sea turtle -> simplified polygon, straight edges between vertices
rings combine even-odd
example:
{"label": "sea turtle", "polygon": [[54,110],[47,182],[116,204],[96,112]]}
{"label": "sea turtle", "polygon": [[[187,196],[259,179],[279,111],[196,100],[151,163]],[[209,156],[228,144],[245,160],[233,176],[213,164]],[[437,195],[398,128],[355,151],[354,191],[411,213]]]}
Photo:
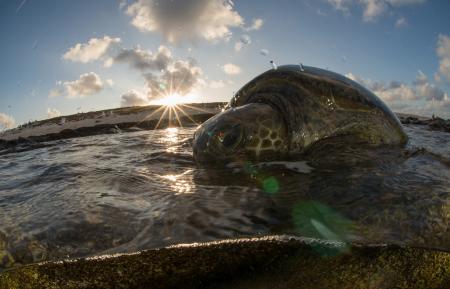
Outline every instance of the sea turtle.
{"label": "sea turtle", "polygon": [[317,144],[324,141],[345,140],[346,143],[376,145],[401,145],[407,143],[407,137],[397,117],[379,98],[367,89],[346,77],[330,71],[302,65],[285,65],[267,71],[258,76],[242,87],[229,102],[225,110],[211,118],[198,127],[194,135],[193,146],[194,157],[197,162],[234,159],[247,159],[268,160],[306,153]]}

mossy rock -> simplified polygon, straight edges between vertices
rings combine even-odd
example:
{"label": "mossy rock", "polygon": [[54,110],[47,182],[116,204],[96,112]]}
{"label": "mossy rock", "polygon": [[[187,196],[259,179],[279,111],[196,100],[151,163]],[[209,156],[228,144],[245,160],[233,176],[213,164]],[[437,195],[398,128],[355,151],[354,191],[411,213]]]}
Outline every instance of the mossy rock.
{"label": "mossy rock", "polygon": [[450,288],[450,254],[445,252],[416,248],[380,245],[376,246],[364,246],[321,241],[313,239],[274,236],[259,238],[229,240],[217,242],[183,245],[144,251],[137,253],[33,264],[3,272],[0,276],[0,289],[53,288],[217,288],[372,288]]}

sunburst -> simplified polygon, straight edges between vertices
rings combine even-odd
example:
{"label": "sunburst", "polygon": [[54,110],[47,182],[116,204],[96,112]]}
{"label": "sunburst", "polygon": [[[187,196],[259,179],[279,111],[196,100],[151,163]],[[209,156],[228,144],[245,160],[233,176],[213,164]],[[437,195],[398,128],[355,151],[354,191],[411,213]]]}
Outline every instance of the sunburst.
{"label": "sunburst", "polygon": [[[186,103],[192,103],[198,101],[198,95],[192,93],[184,95],[181,94],[179,89],[183,84],[185,80],[180,81],[178,85],[174,85],[173,80],[170,79],[168,87],[163,91],[158,91],[159,95],[158,100],[153,101],[152,104],[160,106],[144,118],[141,122],[151,119],[155,114],[159,113],[161,114],[154,129],[158,129],[161,123],[167,116],[168,122],[168,127],[176,126],[183,127],[182,118],[187,118],[191,122],[197,125],[199,125],[192,117],[190,114],[193,111],[208,113],[207,111],[195,106],[189,105]],[[165,88],[166,84],[161,86]]]}

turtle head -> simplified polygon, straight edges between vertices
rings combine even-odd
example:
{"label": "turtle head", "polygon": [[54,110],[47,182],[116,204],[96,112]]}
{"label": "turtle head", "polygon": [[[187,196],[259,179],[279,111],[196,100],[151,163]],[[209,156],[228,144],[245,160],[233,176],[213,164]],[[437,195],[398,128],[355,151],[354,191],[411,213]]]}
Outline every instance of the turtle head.
{"label": "turtle head", "polygon": [[193,154],[196,162],[235,161],[249,159],[265,160],[274,158],[287,153],[288,149],[288,144],[287,129],[283,119],[280,113],[267,104],[257,103],[253,103],[242,106],[228,109],[221,113],[211,118],[198,127],[194,135],[193,146]]}

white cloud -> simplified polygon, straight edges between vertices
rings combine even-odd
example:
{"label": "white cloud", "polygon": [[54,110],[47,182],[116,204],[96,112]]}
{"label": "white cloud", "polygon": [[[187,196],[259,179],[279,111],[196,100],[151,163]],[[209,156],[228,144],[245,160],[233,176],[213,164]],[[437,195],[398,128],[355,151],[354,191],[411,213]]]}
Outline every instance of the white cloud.
{"label": "white cloud", "polygon": [[422,97],[428,100],[443,100],[445,97],[446,93],[435,85],[429,82],[428,78],[427,77],[423,72],[419,70],[418,74],[414,83],[416,87],[417,94],[421,97]]}
{"label": "white cloud", "polygon": [[79,80],[60,82],[62,81],[57,82],[58,87],[49,91],[49,97],[55,97],[64,95],[69,98],[80,97],[91,95],[95,94],[101,91],[104,87],[103,81],[101,79],[96,73],[92,72],[80,75]]}
{"label": "white cloud", "polygon": [[335,9],[340,11],[347,15],[350,13],[349,7],[353,0],[327,0],[327,2],[335,8]]}
{"label": "white cloud", "polygon": [[15,126],[15,121],[13,117],[3,113],[0,113],[0,126],[7,129],[12,128]]}
{"label": "white cloud", "polygon": [[[450,117],[450,111],[447,109],[450,108],[450,102],[448,94],[434,84],[430,82],[427,76],[423,72],[419,70],[416,78],[412,85],[393,81],[387,84],[361,78],[351,73],[345,75],[349,78],[365,86],[372,91],[382,99],[388,103],[391,107],[403,112],[424,114],[431,115],[435,110],[445,117]],[[421,108],[418,104],[423,102],[427,109]],[[436,106],[440,104],[440,108]]]}
{"label": "white cloud", "polygon": [[440,34],[438,39],[437,48],[437,54],[439,58],[439,74],[446,80],[449,85],[450,83],[450,36]]}
{"label": "white cloud", "polygon": [[211,81],[209,84],[210,88],[216,89],[225,87],[225,82],[223,80],[220,80],[216,81]]}
{"label": "white cloud", "polygon": [[157,52],[153,53],[149,51],[144,50],[139,47],[132,49],[125,49],[121,50],[119,54],[114,58],[114,62],[119,63],[128,63],[132,67],[142,71],[145,70],[164,70],[173,60],[171,52],[166,46],[160,46]]}
{"label": "white cloud", "polygon": [[47,108],[47,117],[49,118],[53,118],[61,116],[61,112],[56,109],[52,108]]}
{"label": "white cloud", "polygon": [[243,34],[239,39],[239,41],[235,43],[235,47],[234,45],[235,51],[240,51],[245,46],[251,44],[251,37],[249,35],[245,34]]}
{"label": "white cloud", "polygon": [[329,4],[333,6],[336,10],[341,11],[345,15],[349,15],[351,10],[352,6],[362,6],[363,10],[363,20],[366,22],[372,22],[391,9],[400,6],[416,5],[421,4],[428,0],[326,0]]}
{"label": "white cloud", "polygon": [[86,44],[78,43],[69,49],[63,56],[64,59],[69,60],[76,62],[88,63],[99,59],[106,55],[112,47],[121,42],[121,38],[112,38],[108,36],[104,36],[103,38],[91,38]]}
{"label": "white cloud", "polygon": [[111,79],[106,79],[105,83],[106,81],[106,83],[109,87],[113,87],[114,85],[114,81]]}
{"label": "white cloud", "polygon": [[228,63],[223,66],[223,71],[227,74],[232,75],[236,75],[241,73],[241,69],[240,67],[236,65],[231,63]]}
{"label": "white cloud", "polygon": [[263,25],[264,23],[264,20],[260,18],[256,18],[252,20],[252,25],[248,27],[245,28],[246,32],[247,31],[259,30]]}
{"label": "white cloud", "polygon": [[107,68],[111,67],[114,63],[114,58],[110,57],[108,57],[104,62],[103,66],[106,68]]}
{"label": "white cloud", "polygon": [[395,24],[395,27],[400,28],[408,26],[408,23],[406,19],[407,18],[401,17],[399,18],[398,18]]}
{"label": "white cloud", "polygon": [[196,89],[204,81],[201,79],[202,71],[193,61],[178,60],[171,64],[170,64],[164,72],[158,75],[153,73],[147,73],[145,76],[149,90],[148,95],[148,99],[154,100],[162,98],[172,93],[176,93],[182,96],[186,95]]}
{"label": "white cloud", "polygon": [[352,74],[353,73],[346,74],[347,77],[365,86],[371,90],[381,98],[386,101],[403,100],[421,100],[419,99],[428,100],[441,100],[445,98],[446,93],[434,84],[430,83],[427,76],[423,72],[419,70],[416,79],[413,83],[413,85],[409,85],[404,83],[393,81],[387,84],[361,78]]}
{"label": "white cloud", "polygon": [[209,41],[215,41],[223,39],[227,40],[232,36],[231,27],[241,27],[244,23],[243,18],[234,10],[233,6],[229,1],[217,0],[176,0],[168,1],[146,0],[139,0],[127,7],[127,14],[132,17],[131,23],[140,30],[146,32],[160,32],[166,40],[170,42],[177,42],[185,40],[194,41],[197,39],[205,39]]}
{"label": "white cloud", "polygon": [[176,93],[181,95],[185,95],[193,91],[204,82],[202,78],[202,71],[197,65],[195,59],[191,58],[187,60],[178,60],[174,59],[170,50],[165,46],[160,46],[156,54],[138,47],[133,49],[124,49],[114,59],[114,63],[126,63],[131,67],[141,72],[146,81],[148,89],[148,99],[155,100],[161,98],[171,93]]}
{"label": "white cloud", "polygon": [[367,22],[369,22],[373,21],[379,16],[384,13],[384,12],[387,7],[386,2],[383,0],[360,0],[362,4],[363,6],[364,4],[363,20]]}
{"label": "white cloud", "polygon": [[121,105],[122,107],[141,106],[145,106],[149,104],[149,102],[145,96],[141,93],[135,90],[131,90],[121,96]]}

